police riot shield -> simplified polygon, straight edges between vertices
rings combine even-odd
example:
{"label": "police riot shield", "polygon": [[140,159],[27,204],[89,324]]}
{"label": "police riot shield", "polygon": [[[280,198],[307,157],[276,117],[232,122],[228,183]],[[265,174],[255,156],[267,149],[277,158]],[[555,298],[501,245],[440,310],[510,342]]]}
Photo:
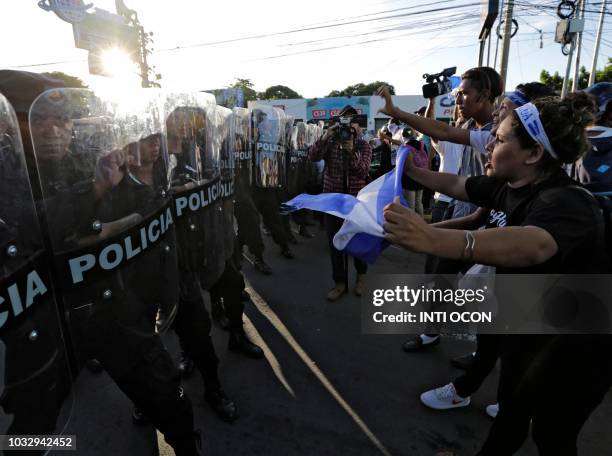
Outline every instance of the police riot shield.
{"label": "police riot shield", "polygon": [[[14,111],[4,96],[0,94],[0,338],[0,432],[1,436],[31,434],[48,435],[61,434],[70,416],[71,404],[71,374],[58,309],[52,288],[47,254],[39,226],[26,168],[20,132]],[[11,442],[0,440],[5,448]]]}
{"label": "police riot shield", "polygon": [[173,210],[167,182],[167,157],[161,146],[161,119],[156,92],[140,90],[122,98],[81,89],[66,88],[43,92],[31,105],[29,117],[33,148],[42,192],[42,214],[53,256],[56,287],[60,292],[78,365],[90,358],[97,358],[113,379],[119,378],[139,363],[157,345],[156,320],[170,321],[175,314],[178,301],[178,272]]}
{"label": "police riot shield", "polygon": [[309,170],[311,167],[308,157],[307,132],[306,124],[302,122],[298,122],[292,130],[291,147],[288,151],[287,162],[288,160],[287,182],[288,196],[291,198],[305,191],[308,178]]}
{"label": "police riot shield", "polygon": [[232,110],[220,106],[216,106],[215,113],[215,143],[219,150],[221,182],[222,193],[221,200],[221,210],[223,241],[224,239],[226,259],[230,258],[234,252],[235,236],[236,236],[234,224],[234,176],[235,172],[234,151],[234,115]]}
{"label": "police riot shield", "polygon": [[279,109],[263,105],[259,105],[251,111],[251,124],[250,135],[253,147],[254,165],[254,185],[261,188],[279,188],[284,186],[286,173],[284,142],[285,138],[284,125],[284,113]]}
{"label": "police riot shield", "polygon": [[202,288],[208,289],[216,282],[223,272],[225,265],[225,246],[223,240],[223,226],[219,210],[221,206],[222,191],[219,150],[215,145],[215,98],[210,94],[199,92],[192,93],[164,93],[163,102],[164,127],[170,161],[170,172],[169,176],[175,206],[178,241],[180,246],[179,257],[179,269],[182,277],[191,277],[199,282]]}
{"label": "police riot shield", "polygon": [[250,113],[247,109],[235,107],[233,111],[234,155],[235,173],[235,191],[238,193],[248,191],[251,187],[253,171],[252,148],[250,142],[249,133]]}

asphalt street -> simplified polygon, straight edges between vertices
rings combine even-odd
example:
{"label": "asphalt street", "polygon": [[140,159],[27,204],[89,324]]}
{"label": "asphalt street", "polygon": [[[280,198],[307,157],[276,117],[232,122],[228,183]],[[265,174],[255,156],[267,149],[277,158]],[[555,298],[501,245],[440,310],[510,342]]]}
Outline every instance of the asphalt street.
{"label": "asphalt street", "polygon": [[[249,283],[251,302],[247,303],[245,325],[247,332],[265,349],[266,359],[248,359],[227,349],[228,334],[214,326],[213,336],[220,361],[220,374],[224,388],[239,406],[240,419],[231,425],[218,420],[203,399],[203,387],[198,372],[184,381],[185,390],[193,402],[197,426],[203,433],[203,453],[210,456],[283,455],[407,455],[428,456],[450,451],[462,456],[474,454],[484,439],[492,421],[485,413],[484,408],[495,401],[497,369],[489,378],[467,408],[448,411],[431,411],[420,404],[419,395],[425,390],[446,384],[461,372],[448,364],[452,357],[473,351],[475,345],[465,338],[444,338],[439,346],[421,354],[406,354],[400,349],[407,335],[365,335],[361,333],[360,299],[349,293],[336,303],[325,302],[325,295],[333,284],[324,232],[313,227],[316,239],[299,239],[299,245],[292,247],[297,257],[291,261],[281,257],[279,248],[267,236],[265,257],[273,269],[273,275],[265,276],[256,271],[248,261],[243,261],[243,271]],[[66,433],[77,435],[78,455],[158,455],[157,436],[152,426],[135,426],[131,420],[131,404],[106,375],[83,372],[75,383],[75,402]],[[612,447],[612,396],[608,396],[589,420],[580,436],[579,447],[583,455],[608,456]],[[424,257],[390,247],[368,273],[422,273]],[[169,349],[178,360],[177,338],[170,333],[164,338]],[[530,440],[518,454],[528,456],[538,454]]]}

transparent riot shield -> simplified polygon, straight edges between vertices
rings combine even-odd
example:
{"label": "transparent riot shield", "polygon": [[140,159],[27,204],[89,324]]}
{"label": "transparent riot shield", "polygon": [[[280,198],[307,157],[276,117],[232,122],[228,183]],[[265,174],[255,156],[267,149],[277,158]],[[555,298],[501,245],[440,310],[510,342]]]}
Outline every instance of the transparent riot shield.
{"label": "transparent riot shield", "polygon": [[253,171],[252,148],[250,143],[249,132],[250,114],[248,110],[244,108],[236,108],[233,108],[234,153],[235,171],[235,189],[237,193],[248,191],[251,187]]}
{"label": "transparent riot shield", "polygon": [[254,165],[254,185],[261,188],[279,188],[284,186],[286,174],[284,140],[285,142],[284,121],[284,113],[279,109],[263,105],[259,105],[251,111],[251,128],[250,135],[253,147]]}
{"label": "transparent riot shield", "polygon": [[307,126],[303,122],[299,122],[294,127],[292,133],[292,146],[289,150],[288,157],[288,165],[287,180],[288,196],[291,198],[306,191],[306,185],[308,180],[309,172],[312,166],[308,159]]}
{"label": "transparent riot shield", "polygon": [[27,173],[19,127],[13,109],[0,93],[0,353],[0,435],[21,435],[25,434],[56,435],[62,433],[69,419],[72,402],[71,391],[71,374],[68,362],[69,358],[64,341],[60,317],[52,286],[47,253],[40,230]]}
{"label": "transparent riot shield", "polygon": [[234,150],[235,125],[233,112],[229,109],[216,105],[215,114],[215,142],[219,150],[221,182],[222,193],[221,202],[221,210],[220,214],[222,218],[223,236],[225,247],[226,260],[233,255],[236,234],[234,224],[234,177],[235,173]]}
{"label": "transparent riot shield", "polygon": [[170,173],[169,177],[174,200],[178,241],[180,246],[179,257],[179,266],[182,276],[190,276],[198,279],[202,288],[208,289],[219,279],[225,267],[225,245],[223,241],[223,226],[219,211],[222,195],[219,148],[215,146],[215,96],[201,92],[192,93],[164,93],[162,101],[165,133],[170,160]]}
{"label": "transparent riot shield", "polygon": [[138,90],[123,98],[93,92],[89,90],[67,88],[43,92],[31,105],[29,117],[33,148],[42,192],[42,214],[53,256],[56,288],[60,291],[76,356],[80,365],[89,358],[97,358],[113,379],[121,378],[157,346],[156,321],[169,321],[175,313],[178,300],[178,272],[173,209],[167,181],[167,155],[161,147],[161,119],[156,92]]}

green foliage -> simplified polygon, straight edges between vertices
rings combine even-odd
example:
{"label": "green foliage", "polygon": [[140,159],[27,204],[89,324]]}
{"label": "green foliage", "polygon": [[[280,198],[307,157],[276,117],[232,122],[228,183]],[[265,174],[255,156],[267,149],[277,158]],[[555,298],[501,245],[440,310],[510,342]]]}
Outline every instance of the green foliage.
{"label": "green foliage", "polygon": [[[560,75],[558,71],[551,75],[548,71],[542,70],[540,74],[540,82],[544,83],[558,92],[561,91],[563,83],[563,76]],[[602,70],[597,70],[595,76],[595,82],[607,82],[612,81],[612,58],[609,58],[605,66]],[[578,85],[579,89],[587,88],[590,75],[590,73],[584,66],[580,66]],[[571,78],[567,86],[571,87],[573,80]]]}
{"label": "green foliage", "polygon": [[342,90],[335,90],[331,92],[326,96],[331,97],[354,96],[370,96],[374,94],[378,88],[382,85],[388,85],[391,94],[395,95],[394,87],[390,84],[384,81],[376,81],[371,83],[367,84],[360,83],[349,86]]}
{"label": "green foliage", "polygon": [[283,85],[276,85],[270,87],[263,92],[258,93],[259,98],[264,99],[294,99],[303,98],[300,94],[288,87]]}
{"label": "green foliage", "polygon": [[257,98],[257,92],[253,89],[254,85],[250,79],[246,79],[236,78],[236,82],[230,87],[237,88],[242,88],[244,95],[245,103],[249,101],[256,100]]}
{"label": "green foliage", "polygon": [[66,87],[77,88],[89,88],[80,78],[73,76],[67,74],[59,71],[54,72],[49,72],[41,73],[45,76],[55,79],[63,81],[66,85]]}

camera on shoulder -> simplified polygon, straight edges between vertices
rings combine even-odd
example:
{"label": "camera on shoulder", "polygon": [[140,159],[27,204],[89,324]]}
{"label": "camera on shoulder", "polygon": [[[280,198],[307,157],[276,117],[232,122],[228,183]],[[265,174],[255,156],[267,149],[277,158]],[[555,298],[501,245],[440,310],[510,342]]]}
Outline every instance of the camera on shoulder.
{"label": "camera on shoulder", "polygon": [[442,72],[435,74],[424,74],[423,77],[426,81],[428,83],[422,86],[423,97],[427,99],[439,96],[448,93],[452,90],[452,84],[451,86],[450,76],[454,75],[457,67],[445,68]]}

